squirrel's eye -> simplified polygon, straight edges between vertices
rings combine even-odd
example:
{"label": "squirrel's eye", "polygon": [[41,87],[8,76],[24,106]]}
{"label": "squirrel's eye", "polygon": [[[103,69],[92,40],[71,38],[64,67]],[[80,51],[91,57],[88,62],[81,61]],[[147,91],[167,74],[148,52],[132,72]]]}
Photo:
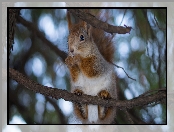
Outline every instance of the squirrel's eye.
{"label": "squirrel's eye", "polygon": [[84,40],[84,36],[82,35],[80,35],[80,41],[83,41]]}

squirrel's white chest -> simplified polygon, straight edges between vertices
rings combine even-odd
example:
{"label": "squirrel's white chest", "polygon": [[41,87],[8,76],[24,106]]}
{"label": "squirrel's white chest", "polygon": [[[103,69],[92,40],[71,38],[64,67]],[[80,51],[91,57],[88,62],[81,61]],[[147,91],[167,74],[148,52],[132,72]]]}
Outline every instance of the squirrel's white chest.
{"label": "squirrel's white chest", "polygon": [[[97,78],[89,78],[85,77],[82,73],[79,76],[78,81],[74,83],[74,88],[78,87],[79,88],[85,93],[83,94],[93,95],[91,96],[96,96],[100,91],[105,89],[106,90],[107,90],[111,80],[109,76],[109,73],[107,73],[104,75]],[[97,123],[98,119],[99,119],[98,114],[98,106],[96,105],[89,104],[88,107],[88,113],[91,113],[89,114],[88,115],[88,119],[89,123]]]}
{"label": "squirrel's white chest", "polygon": [[[71,90],[75,91],[73,90],[77,87],[84,92],[84,94],[95,96],[102,90],[108,90],[110,83],[111,85],[111,82],[112,78],[111,80],[112,75],[110,70],[109,72],[108,72],[102,76],[100,76],[96,78],[88,78],[81,73],[80,74],[77,81],[74,83],[73,84],[73,88],[75,88]],[[88,115],[88,119],[89,123],[97,123],[98,119],[99,119],[98,114],[98,106],[96,105],[89,104],[88,107],[88,113],[91,113],[89,114]]]}
{"label": "squirrel's white chest", "polygon": [[78,80],[74,83],[73,83],[76,88],[76,86],[80,87],[80,88],[84,93],[89,95],[96,96],[100,91],[105,89],[106,90],[110,84],[111,83],[110,80],[111,82],[110,76],[111,78],[111,73],[109,72],[107,73],[102,76],[101,76],[94,78],[89,78],[85,76],[81,73],[79,75]]}

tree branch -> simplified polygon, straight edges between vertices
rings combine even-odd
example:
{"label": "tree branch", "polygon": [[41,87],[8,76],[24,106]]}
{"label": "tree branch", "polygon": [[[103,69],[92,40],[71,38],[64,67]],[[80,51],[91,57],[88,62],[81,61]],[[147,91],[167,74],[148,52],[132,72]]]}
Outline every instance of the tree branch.
{"label": "tree branch", "polygon": [[130,109],[136,106],[142,106],[158,101],[163,101],[165,98],[166,100],[166,91],[159,91],[158,93],[146,96],[140,97],[134,99],[122,101],[113,99],[108,100],[104,100],[96,96],[92,96],[84,94],[85,95],[80,96],[80,97],[76,95],[65,90],[57,89],[58,88],[53,88],[41,85],[34,81],[29,79],[25,76],[17,71],[11,68],[9,68],[9,77],[13,79],[20,84],[21,84],[27,88],[37,93],[43,94],[45,96],[49,96],[53,98],[58,99],[62,98],[67,101],[89,104],[100,105],[108,107],[110,106],[117,107],[120,109],[126,109],[124,108]]}
{"label": "tree branch", "polygon": [[45,37],[37,27],[38,26],[36,26],[31,22],[27,21],[20,16],[18,16],[17,19],[17,21],[24,25],[25,26],[31,31],[36,34],[38,38],[39,38],[46,44],[59,56],[60,56],[63,61],[64,61],[67,56],[67,55],[63,50],[62,52],[59,48],[58,50],[58,47],[54,45],[47,39]]}
{"label": "tree branch", "polygon": [[9,52],[9,56],[11,52],[12,49],[13,51],[14,37],[15,29],[16,19],[19,14],[20,10],[21,9],[9,9],[8,12],[9,13],[8,17],[9,21],[8,20],[9,29],[8,34],[9,32],[8,36],[9,35],[8,39],[10,40],[8,42],[9,46],[9,50],[8,48]]}
{"label": "tree branch", "polygon": [[114,33],[123,34],[130,33],[130,32],[132,28],[133,27],[124,26],[126,27],[120,26],[114,26],[109,24],[105,22],[103,22],[99,20],[94,16],[91,14],[87,12],[83,12],[85,11],[82,9],[68,9],[68,11],[79,17],[81,19],[85,21],[94,27],[102,29],[107,32],[110,33]]}

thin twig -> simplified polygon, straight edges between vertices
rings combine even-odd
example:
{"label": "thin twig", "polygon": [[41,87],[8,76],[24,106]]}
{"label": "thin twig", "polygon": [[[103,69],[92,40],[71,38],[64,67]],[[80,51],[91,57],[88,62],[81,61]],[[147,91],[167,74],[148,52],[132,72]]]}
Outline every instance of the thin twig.
{"label": "thin twig", "polygon": [[122,23],[126,13],[127,9],[125,9],[122,19],[120,25],[120,27]]}
{"label": "thin twig", "polygon": [[157,25],[159,29],[163,30],[167,30],[165,28],[161,28],[158,23],[157,19],[156,18],[154,13],[154,19],[156,23],[156,25]]}
{"label": "thin twig", "polygon": [[137,80],[129,76],[125,70],[124,69],[124,68],[115,64],[111,62],[112,64],[118,68],[119,68],[123,69],[123,70],[127,76],[129,78],[135,81]]}

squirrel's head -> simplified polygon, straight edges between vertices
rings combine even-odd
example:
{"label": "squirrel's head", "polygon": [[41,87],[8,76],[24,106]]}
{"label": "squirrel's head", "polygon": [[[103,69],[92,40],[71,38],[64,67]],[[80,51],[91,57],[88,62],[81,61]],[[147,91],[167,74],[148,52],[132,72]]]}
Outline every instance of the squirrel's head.
{"label": "squirrel's head", "polygon": [[93,42],[92,38],[90,34],[90,28],[91,28],[86,22],[82,21],[80,23],[73,25],[72,24],[70,28],[69,26],[69,33],[70,31],[68,39],[69,50],[69,54],[72,55],[77,55],[77,54],[83,57],[89,56],[88,55],[91,53]]}

